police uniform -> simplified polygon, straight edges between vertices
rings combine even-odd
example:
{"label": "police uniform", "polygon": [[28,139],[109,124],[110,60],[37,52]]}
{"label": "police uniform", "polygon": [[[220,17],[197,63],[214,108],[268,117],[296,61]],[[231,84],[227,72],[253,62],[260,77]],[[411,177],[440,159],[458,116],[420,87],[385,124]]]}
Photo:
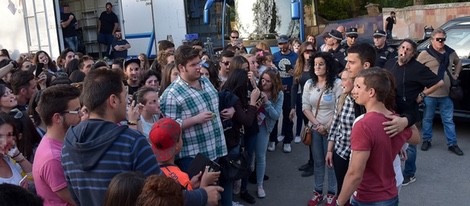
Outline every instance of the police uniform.
{"label": "police uniform", "polygon": [[[330,49],[328,52],[332,54],[333,58],[335,59],[337,70],[338,73],[342,71],[344,68],[346,64],[346,59],[345,61],[346,55],[346,49],[339,43],[337,48],[333,50],[334,49]],[[342,39],[342,35],[339,31],[332,29],[328,34],[329,38],[333,38],[337,40],[337,41],[341,41]]]}
{"label": "police uniform", "polygon": [[[397,52],[396,49],[386,44],[381,49],[374,47],[376,51],[377,54],[375,64],[376,66],[381,67],[383,68],[387,60],[398,57],[397,56]],[[385,31],[381,30],[376,30],[373,36],[376,37],[386,37],[386,35]]]}

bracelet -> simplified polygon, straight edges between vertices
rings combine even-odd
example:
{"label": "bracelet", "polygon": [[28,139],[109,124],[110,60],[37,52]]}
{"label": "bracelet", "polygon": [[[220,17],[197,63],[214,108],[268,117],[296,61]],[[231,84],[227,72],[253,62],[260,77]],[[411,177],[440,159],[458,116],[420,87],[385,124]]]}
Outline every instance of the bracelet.
{"label": "bracelet", "polygon": [[132,126],[137,125],[137,121],[133,122],[135,121],[127,121],[127,125]]}
{"label": "bracelet", "polygon": [[[25,157],[20,153],[14,157],[12,157],[12,159],[19,163],[25,160]],[[17,159],[20,158],[19,160]]]}

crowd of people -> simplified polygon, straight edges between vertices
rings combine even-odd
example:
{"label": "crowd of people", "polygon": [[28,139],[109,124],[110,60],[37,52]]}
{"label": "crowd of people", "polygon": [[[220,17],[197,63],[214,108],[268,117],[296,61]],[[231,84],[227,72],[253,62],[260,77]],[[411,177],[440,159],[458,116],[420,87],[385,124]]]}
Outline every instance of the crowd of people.
{"label": "crowd of people", "polygon": [[[317,46],[315,36],[309,35],[305,43],[282,34],[276,39],[280,51],[273,53],[266,43],[262,42],[249,50],[242,45],[238,31],[231,31],[230,42],[217,57],[208,57],[199,41],[179,46],[165,40],[159,42],[157,58],[151,63],[144,54],[129,59],[117,58],[110,65],[66,48],[55,62],[45,51],[22,55],[17,61],[11,60],[7,50],[2,50],[0,56],[0,155],[0,183],[12,184],[0,190],[31,195],[23,200],[40,205],[242,205],[232,199],[235,195],[248,204],[256,204],[256,198],[266,198],[263,182],[268,180],[266,155],[268,151],[275,152],[280,142],[284,153],[292,153],[291,143],[301,143],[301,130],[310,127],[312,140],[305,152],[307,163],[298,167],[303,177],[315,175],[309,205],[367,205],[373,203],[384,205],[398,205],[399,188],[416,180],[416,146],[420,140],[420,133],[414,124],[419,121],[418,107],[421,102],[425,102],[422,151],[431,148],[433,115],[437,105],[442,110],[452,110],[452,102],[448,96],[449,78],[457,78],[461,69],[461,63],[454,51],[445,45],[446,32],[437,28],[431,36],[431,46],[416,58],[417,44],[410,39],[404,39],[396,50],[386,44],[387,32],[378,29],[374,33],[374,45],[357,42],[357,28],[340,27],[323,35],[326,44]],[[442,117],[449,150],[459,155],[464,155],[457,144],[452,115]],[[226,172],[233,160],[241,161],[241,155],[249,173],[236,177]],[[248,182],[256,184],[255,196],[248,189]],[[453,77],[443,73],[454,66]],[[118,51],[130,45],[124,43],[115,47]],[[401,169],[401,162],[406,160],[405,169]]]}

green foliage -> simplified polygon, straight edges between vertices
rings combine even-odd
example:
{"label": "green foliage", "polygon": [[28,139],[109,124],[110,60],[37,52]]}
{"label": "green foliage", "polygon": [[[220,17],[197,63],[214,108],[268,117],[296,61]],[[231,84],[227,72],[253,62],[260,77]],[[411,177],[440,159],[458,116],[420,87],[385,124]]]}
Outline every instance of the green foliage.
{"label": "green foliage", "polygon": [[326,0],[323,2],[318,2],[317,7],[318,5],[318,14],[324,18],[328,19],[329,20],[336,20],[352,18],[351,11],[349,5],[350,1],[346,0]]}

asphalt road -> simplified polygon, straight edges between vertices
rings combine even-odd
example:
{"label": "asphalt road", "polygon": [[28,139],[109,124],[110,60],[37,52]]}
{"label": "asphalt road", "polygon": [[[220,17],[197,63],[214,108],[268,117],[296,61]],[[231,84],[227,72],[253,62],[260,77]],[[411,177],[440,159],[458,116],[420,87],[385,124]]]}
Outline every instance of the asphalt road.
{"label": "asphalt road", "polygon": [[[470,205],[470,129],[468,122],[457,122],[456,125],[459,147],[464,151],[464,156],[458,156],[447,150],[446,142],[440,122],[435,121],[434,128],[434,134],[432,146],[428,151],[421,151],[418,146],[416,181],[402,188],[399,195],[400,201],[400,205],[408,206],[409,205],[438,206],[449,205]],[[267,163],[266,174],[271,178],[263,184],[267,196],[263,199],[255,199],[258,201],[253,205],[272,206],[296,206],[307,205],[308,201],[312,194],[314,181],[313,176],[309,177],[300,177],[301,172],[297,170],[298,166],[306,163],[308,154],[308,148],[301,144],[292,144],[292,153],[287,154],[282,152],[282,144],[277,145],[276,151],[267,153]],[[256,185],[250,183],[248,187],[250,194],[256,195]],[[239,202],[245,205],[251,205],[241,201]]]}

